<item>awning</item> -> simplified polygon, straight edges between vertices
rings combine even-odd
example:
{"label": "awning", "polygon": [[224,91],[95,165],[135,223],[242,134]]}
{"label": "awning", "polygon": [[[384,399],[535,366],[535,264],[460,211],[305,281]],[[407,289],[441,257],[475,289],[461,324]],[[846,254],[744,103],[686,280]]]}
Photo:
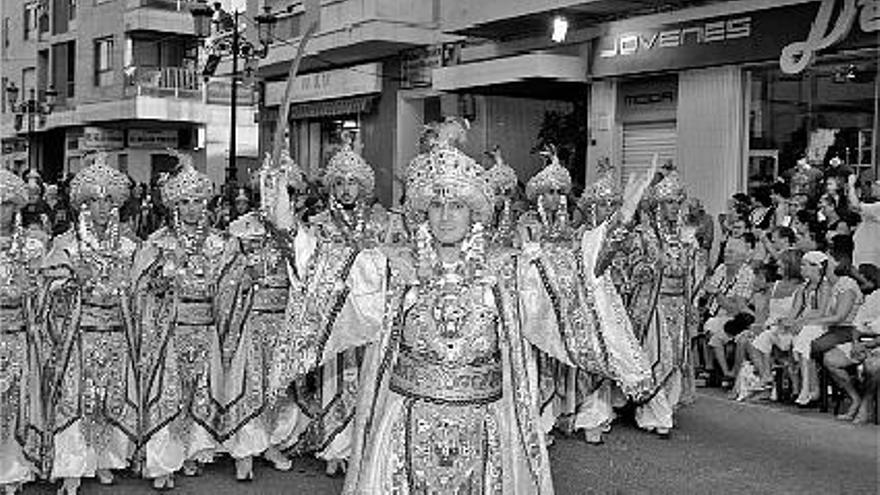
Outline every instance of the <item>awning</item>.
{"label": "awning", "polygon": [[375,103],[379,96],[377,95],[362,96],[345,98],[333,100],[328,100],[294,104],[291,105],[289,116],[289,120],[297,120],[302,119],[370,113],[374,107]]}
{"label": "awning", "polygon": [[521,55],[434,69],[433,74],[433,89],[441,91],[459,91],[467,89],[536,81],[587,84],[587,64],[584,58],[575,56],[541,53],[530,53]]}

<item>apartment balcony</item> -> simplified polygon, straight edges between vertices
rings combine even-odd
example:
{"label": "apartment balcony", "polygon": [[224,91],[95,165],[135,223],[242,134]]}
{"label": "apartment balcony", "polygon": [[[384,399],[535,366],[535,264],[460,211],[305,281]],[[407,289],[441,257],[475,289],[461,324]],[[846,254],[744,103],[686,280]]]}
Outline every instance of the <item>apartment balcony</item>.
{"label": "apartment balcony", "polygon": [[169,97],[187,99],[201,99],[203,90],[202,77],[196,69],[173,67],[132,67],[125,70],[125,76],[124,97],[141,96]]}
{"label": "apartment balcony", "polygon": [[[438,22],[434,0],[322,0],[319,29],[309,42],[302,68],[308,71],[328,64],[350,64],[387,57],[409,48],[442,42],[442,34],[437,30]],[[274,43],[269,51],[268,57],[261,61],[261,73],[271,76],[283,74],[296,53],[297,43]],[[290,41],[298,40],[306,29],[302,24],[303,8],[302,3],[293,5],[290,14],[281,16],[275,30],[277,37]],[[320,55],[321,63],[315,59],[314,55]]]}
{"label": "apartment balcony", "polygon": [[126,10],[124,14],[124,24],[126,33],[139,32],[154,32],[194,36],[194,22],[189,9],[194,0],[126,0]]}

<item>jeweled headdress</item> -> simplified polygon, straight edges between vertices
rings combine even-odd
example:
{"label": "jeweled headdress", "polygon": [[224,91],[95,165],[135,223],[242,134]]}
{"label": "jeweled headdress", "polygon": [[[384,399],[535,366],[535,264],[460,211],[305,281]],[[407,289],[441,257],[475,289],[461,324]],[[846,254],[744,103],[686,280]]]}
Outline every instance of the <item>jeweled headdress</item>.
{"label": "jeweled headdress", "polygon": [[540,153],[549,161],[547,165],[530,179],[526,186],[526,193],[527,197],[530,201],[534,200],[540,195],[552,190],[557,189],[563,191],[564,195],[570,191],[572,184],[570,173],[559,161],[555,148],[552,145]]}
{"label": "jeweled headdress", "polygon": [[409,166],[406,187],[406,208],[410,214],[426,212],[430,202],[436,198],[445,200],[460,199],[470,206],[475,221],[484,222],[490,219],[494,209],[494,192],[483,167],[460,150],[451,145],[450,141],[441,141],[433,150],[418,157]]}
{"label": "jeweled headdress", "polygon": [[598,161],[598,172],[596,181],[584,190],[581,199],[582,204],[592,204],[596,203],[605,204],[616,204],[622,202],[622,189],[619,182],[615,176],[615,171],[608,159],[605,158]]}
{"label": "jeweled headdress", "polygon": [[518,182],[518,178],[515,170],[504,161],[501,154],[500,148],[496,147],[490,154],[494,158],[494,163],[486,173],[487,178],[496,192],[508,191],[507,192],[513,191],[516,187]]}
{"label": "jeweled headdress", "polygon": [[228,230],[230,235],[242,239],[258,239],[263,237],[266,233],[265,227],[259,217],[254,211],[241,216],[229,224]]}
{"label": "jeweled headdress", "polygon": [[20,208],[27,204],[28,193],[26,184],[23,180],[13,173],[4,168],[0,170],[0,203],[5,202],[11,202]]}
{"label": "jeweled headdress", "polygon": [[97,152],[86,159],[92,162],[74,177],[70,186],[70,197],[73,204],[77,208],[90,199],[102,197],[110,197],[114,206],[121,206],[129,196],[129,181],[126,176],[114,168],[108,165],[108,155],[104,152]]}
{"label": "jeweled headdress", "polygon": [[671,164],[663,167],[667,170],[662,180],[653,186],[651,193],[651,199],[657,202],[682,202],[686,197],[686,192],[677,170]]}
{"label": "jeweled headdress", "polygon": [[207,175],[198,171],[194,168],[192,155],[168,148],[168,152],[178,159],[180,167],[177,173],[165,181],[162,186],[162,198],[169,205],[174,205],[185,199],[208,200],[213,194],[213,183]]}
{"label": "jeweled headdress", "polygon": [[372,168],[354,149],[354,134],[347,132],[343,132],[342,137],[343,145],[330,159],[322,181],[325,186],[330,186],[337,178],[354,178],[358,183],[364,195],[370,196],[374,193],[375,179],[375,174]]}

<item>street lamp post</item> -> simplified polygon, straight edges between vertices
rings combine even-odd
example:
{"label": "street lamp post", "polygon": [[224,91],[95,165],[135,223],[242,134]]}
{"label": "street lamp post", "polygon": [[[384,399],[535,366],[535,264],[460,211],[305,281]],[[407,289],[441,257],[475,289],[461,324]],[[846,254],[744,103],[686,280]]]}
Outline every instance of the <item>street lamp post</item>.
{"label": "street lamp post", "polygon": [[40,126],[44,125],[46,117],[54,108],[58,93],[51,84],[45,91],[43,100],[38,99],[34,88],[29,88],[28,99],[18,103],[19,88],[11,81],[5,89],[8,102],[15,116],[14,127],[17,133],[21,129],[26,118],[27,162],[28,171],[32,169],[31,152],[37,148],[33,145],[34,119],[38,117]]}
{"label": "street lamp post", "polygon": [[[230,138],[228,166],[226,172],[226,181],[228,185],[235,182],[237,174],[236,152],[237,128],[237,114],[239,71],[239,58],[245,59],[245,65],[255,57],[266,58],[273,36],[273,29],[277,19],[270,11],[269,7],[265,6],[265,12],[256,16],[254,20],[257,24],[259,47],[254,46],[250,41],[241,37],[240,28],[240,15],[237,10],[233,12],[230,23],[228,18],[212,19],[213,13],[204,0],[200,0],[190,9],[194,19],[195,35],[205,40],[210,37],[212,21],[216,26],[216,36],[205,44],[209,55],[203,74],[206,80],[213,75],[222,56],[231,56],[232,70],[230,105]],[[230,14],[220,13],[221,16]]]}

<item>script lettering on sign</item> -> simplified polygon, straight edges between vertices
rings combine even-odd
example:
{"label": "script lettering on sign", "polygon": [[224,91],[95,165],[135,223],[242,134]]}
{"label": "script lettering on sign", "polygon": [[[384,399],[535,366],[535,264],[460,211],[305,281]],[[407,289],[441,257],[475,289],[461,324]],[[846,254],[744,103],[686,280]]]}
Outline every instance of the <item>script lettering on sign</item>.
{"label": "script lettering on sign", "polygon": [[619,36],[612,41],[612,46],[600,51],[599,56],[603,58],[610,58],[631,55],[660,48],[674,48],[691,45],[699,45],[722,42],[730,40],[749,38],[752,34],[752,18],[747,16],[738,18],[704,23],[645,33],[628,33]]}
{"label": "script lettering on sign", "polygon": [[[796,75],[810,65],[817,52],[828,48],[840,42],[848,36],[857,18],[861,29],[865,32],[871,32],[880,31],[880,0],[822,0],[816,16],[812,24],[806,40],[792,43],[783,48],[780,57],[780,67],[783,72]],[[834,12],[838,12],[837,18],[832,21]]]}

